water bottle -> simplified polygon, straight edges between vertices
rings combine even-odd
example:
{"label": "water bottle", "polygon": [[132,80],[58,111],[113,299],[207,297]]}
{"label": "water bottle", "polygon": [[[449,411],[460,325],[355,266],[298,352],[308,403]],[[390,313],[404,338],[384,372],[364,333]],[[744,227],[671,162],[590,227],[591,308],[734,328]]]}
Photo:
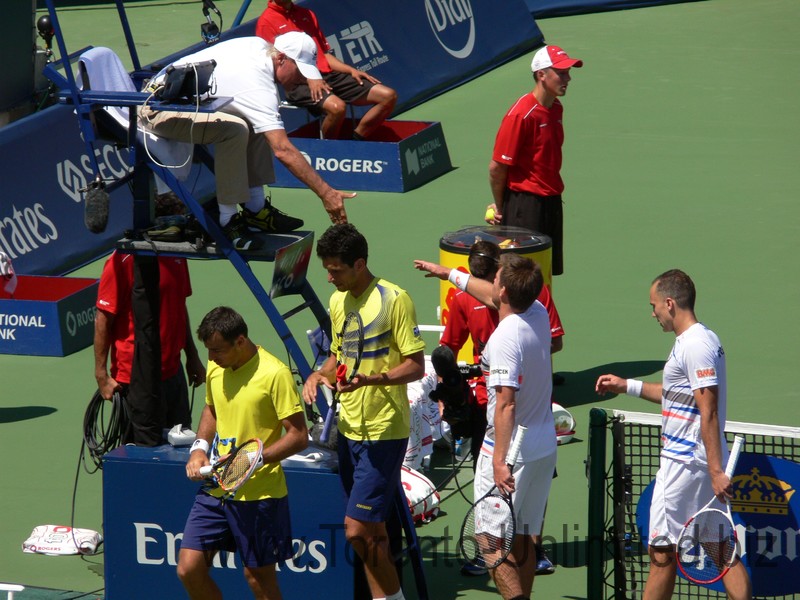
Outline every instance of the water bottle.
{"label": "water bottle", "polygon": [[460,437],[456,439],[455,450],[456,456],[460,457],[460,458],[464,456],[469,450],[469,445],[466,439]]}

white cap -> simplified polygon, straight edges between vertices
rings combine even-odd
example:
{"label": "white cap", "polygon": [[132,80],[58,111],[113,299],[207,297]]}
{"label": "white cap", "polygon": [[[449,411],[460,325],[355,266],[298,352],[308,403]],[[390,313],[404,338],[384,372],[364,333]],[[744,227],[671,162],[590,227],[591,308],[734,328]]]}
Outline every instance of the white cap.
{"label": "white cap", "polygon": [[286,33],[276,37],[274,47],[279,51],[284,54],[295,62],[301,74],[308,79],[323,79],[316,66],[317,52],[317,48],[316,44],[311,37],[304,33],[295,31]]}
{"label": "white cap", "polygon": [[14,294],[16,289],[18,280],[11,261],[10,257],[2,251],[0,251],[0,283],[3,283],[4,290],[9,294]]}
{"label": "white cap", "polygon": [[572,67],[583,67],[583,60],[575,59],[570,58],[566,52],[559,47],[550,45],[543,47],[534,54],[531,65],[531,69],[533,72],[552,67],[558,69],[568,69]]}

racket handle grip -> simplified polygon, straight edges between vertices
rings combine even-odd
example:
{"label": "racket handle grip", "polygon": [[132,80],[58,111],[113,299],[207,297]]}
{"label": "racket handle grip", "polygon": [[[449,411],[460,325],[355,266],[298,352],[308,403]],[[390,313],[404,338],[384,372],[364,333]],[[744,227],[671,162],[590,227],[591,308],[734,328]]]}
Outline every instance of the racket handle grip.
{"label": "racket handle grip", "polygon": [[347,373],[347,366],[344,364],[340,364],[337,368],[336,374],[336,378],[337,382],[342,383],[346,383]]}
{"label": "racket handle grip", "polygon": [[729,479],[733,476],[745,439],[743,435],[736,435],[734,439],[733,446],[730,453],[726,467],[725,473]]}
{"label": "racket handle grip", "polygon": [[506,464],[513,468],[518,458],[523,440],[527,432],[527,427],[522,425],[518,425],[515,437],[506,456]]}
{"label": "racket handle grip", "polygon": [[335,404],[332,404],[329,408],[325,419],[322,431],[320,435],[320,441],[323,443],[327,443],[329,439],[332,427],[334,422]]}
{"label": "racket handle grip", "polygon": [[213,470],[213,466],[211,465],[207,465],[202,467],[199,469],[199,474],[204,477],[207,477],[211,475]]}

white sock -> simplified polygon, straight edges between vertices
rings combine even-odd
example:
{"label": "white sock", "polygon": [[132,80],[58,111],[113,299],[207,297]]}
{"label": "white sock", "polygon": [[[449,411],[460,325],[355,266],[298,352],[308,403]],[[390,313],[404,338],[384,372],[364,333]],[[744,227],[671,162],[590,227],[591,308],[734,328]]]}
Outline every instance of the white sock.
{"label": "white sock", "polygon": [[265,205],[265,199],[262,186],[250,187],[250,199],[244,206],[252,212],[259,212]]}
{"label": "white sock", "polygon": [[238,204],[219,204],[219,218],[220,224],[223,228],[229,223],[232,217],[238,213]]}
{"label": "white sock", "polygon": [[403,593],[401,588],[397,593],[389,595],[386,596],[385,600],[405,600],[404,594]]}

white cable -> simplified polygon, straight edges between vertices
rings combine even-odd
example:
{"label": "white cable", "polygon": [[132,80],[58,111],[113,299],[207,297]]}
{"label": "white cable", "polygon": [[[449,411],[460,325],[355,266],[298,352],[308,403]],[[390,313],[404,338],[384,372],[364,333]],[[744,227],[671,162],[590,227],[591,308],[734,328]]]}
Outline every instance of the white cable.
{"label": "white cable", "polygon": [[[146,153],[150,160],[160,167],[170,169],[178,169],[182,168],[191,162],[193,158],[195,140],[194,142],[193,130],[197,119],[200,112],[199,82],[196,63],[192,63],[191,66],[195,76],[195,113],[191,120],[189,142],[193,146],[186,160],[181,165],[167,165],[160,162],[153,156],[147,144],[148,130],[143,129],[144,136],[144,148]],[[142,106],[142,109],[146,108],[148,104],[154,96],[157,91],[153,91],[145,100]],[[142,114],[143,119],[150,123],[150,119]],[[217,82],[214,80],[214,87]],[[153,135],[157,135],[153,131]]]}

